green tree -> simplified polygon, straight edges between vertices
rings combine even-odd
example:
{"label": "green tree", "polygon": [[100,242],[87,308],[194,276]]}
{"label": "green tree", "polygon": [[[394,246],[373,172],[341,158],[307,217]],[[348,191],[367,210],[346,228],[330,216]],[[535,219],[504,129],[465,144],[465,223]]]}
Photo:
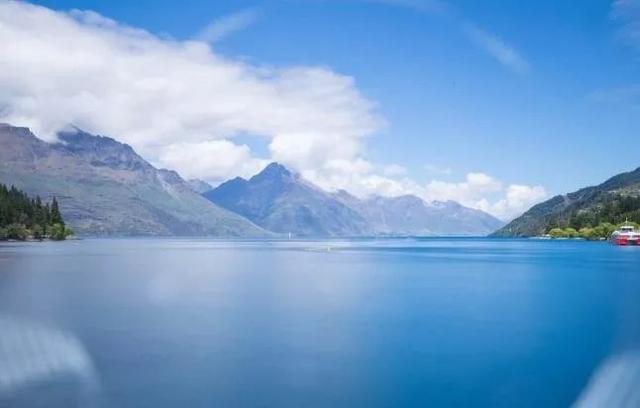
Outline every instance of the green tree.
{"label": "green tree", "polygon": [[569,227],[564,229],[565,236],[569,238],[575,238],[579,237],[579,234],[577,230],[571,227]]}
{"label": "green tree", "polygon": [[600,238],[604,238],[606,239],[610,237],[611,235],[617,228],[616,226],[610,223],[606,222],[599,224],[596,228],[597,233]]}
{"label": "green tree", "polygon": [[66,237],[72,233],[67,229],[61,214],[58,201],[54,197],[51,203],[43,203],[42,199],[38,196],[33,199],[23,192],[19,190],[14,186],[8,187],[0,183],[0,227],[3,231],[0,235],[0,239],[25,239],[30,235],[37,239],[39,239],[52,234],[50,230],[53,224],[59,224],[62,228],[55,231],[57,237]]}
{"label": "green tree", "polygon": [[57,223],[51,226],[50,231],[50,238],[54,240],[60,240],[64,239],[64,229],[61,224]]}
{"label": "green tree", "polygon": [[42,228],[39,224],[35,224],[31,227],[30,231],[33,238],[38,240],[42,240],[44,236],[44,233]]}
{"label": "green tree", "polygon": [[598,238],[596,234],[595,235],[595,230],[594,228],[586,227],[582,227],[578,232],[580,237],[589,240],[597,239]]}
{"label": "green tree", "polygon": [[24,225],[16,223],[11,223],[6,228],[6,235],[8,239],[25,240],[28,238],[28,232]]}
{"label": "green tree", "polygon": [[553,238],[561,238],[566,236],[564,230],[560,228],[553,228],[549,231],[549,235]]}
{"label": "green tree", "polygon": [[50,221],[51,225],[58,224],[62,225],[64,228],[64,224],[65,225],[60,212],[58,203],[56,197],[53,197],[53,199],[51,205],[51,210]]}
{"label": "green tree", "polygon": [[72,234],[71,230],[58,223],[51,225],[50,232],[50,238],[54,240],[63,240],[67,238],[68,236]]}

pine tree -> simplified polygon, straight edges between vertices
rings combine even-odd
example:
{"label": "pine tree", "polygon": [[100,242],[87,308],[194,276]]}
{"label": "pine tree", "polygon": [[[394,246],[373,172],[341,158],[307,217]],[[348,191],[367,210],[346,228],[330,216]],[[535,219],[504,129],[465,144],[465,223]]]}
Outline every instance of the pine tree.
{"label": "pine tree", "polygon": [[56,197],[54,196],[52,201],[51,208],[51,221],[50,219],[51,224],[59,224],[64,227],[65,225],[60,212],[58,203]]}
{"label": "pine tree", "polygon": [[50,204],[42,202],[40,196],[32,199],[25,193],[19,190],[14,186],[8,187],[0,183],[0,239],[25,239],[30,236],[36,239],[40,239],[48,236],[55,239],[64,239],[72,233],[66,226],[59,209],[59,205],[55,197]]}

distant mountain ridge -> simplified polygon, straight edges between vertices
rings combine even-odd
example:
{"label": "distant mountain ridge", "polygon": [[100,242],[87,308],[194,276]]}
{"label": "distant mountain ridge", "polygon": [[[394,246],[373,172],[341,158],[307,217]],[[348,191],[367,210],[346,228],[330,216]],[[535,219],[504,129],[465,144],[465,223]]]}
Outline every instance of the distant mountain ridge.
{"label": "distant mountain ridge", "polygon": [[340,191],[335,194],[336,198],[355,210],[369,222],[376,235],[429,235],[449,235],[484,236],[505,224],[501,221],[482,211],[469,208],[452,201],[441,201],[427,202],[414,195],[405,195],[393,197],[374,196],[363,200],[353,196],[345,191]]}
{"label": "distant mountain ridge", "polygon": [[602,222],[621,222],[627,219],[640,222],[640,168],[632,171],[619,174],[598,185],[584,188],[565,195],[559,195],[534,206],[522,215],[494,233],[493,236],[535,236],[543,234],[553,227],[566,225],[578,227],[590,225],[594,226]]}
{"label": "distant mountain ridge", "polygon": [[192,189],[196,192],[200,194],[201,194],[210,190],[213,188],[210,184],[203,180],[199,179],[191,179],[187,180],[187,182]]}
{"label": "distant mountain ridge", "polygon": [[45,199],[57,197],[66,220],[76,233],[83,235],[206,235],[226,237],[254,237],[278,234],[306,237],[348,237],[382,235],[484,235],[500,227],[500,221],[481,211],[468,208],[454,202],[426,202],[415,196],[357,198],[344,191],[334,193],[326,192],[279,164],[273,163],[248,180],[238,177],[213,188],[202,180],[185,181],[174,171],[156,168],[141,157],[129,146],[109,137],[92,135],[77,128],[59,133],[57,143],[46,143],[25,128],[0,123],[0,182],[17,187],[32,195],[39,195]]}
{"label": "distant mountain ridge", "polygon": [[62,132],[58,135],[60,143],[48,143],[39,139],[26,128],[0,124],[0,182],[17,187],[32,195],[39,195],[45,199],[56,196],[60,202],[61,211],[75,232],[80,234],[101,235],[203,235],[226,236],[263,236],[268,233],[242,217],[213,205],[198,194],[174,171],[155,168],[141,157],[129,146],[108,137],[91,135],[78,129]]}
{"label": "distant mountain ridge", "polygon": [[356,236],[369,235],[373,232],[366,221],[357,212],[335,199],[329,194],[303,180],[280,164],[271,163],[262,171],[248,180],[238,177],[228,181],[202,195],[219,206],[244,216],[263,228],[271,231],[285,234],[292,233],[298,236]]}
{"label": "distant mountain ridge", "polygon": [[297,236],[353,236],[378,235],[485,235],[499,228],[503,223],[487,213],[465,207],[452,201],[428,203],[416,196],[387,197],[375,196],[365,200],[360,199],[344,191],[333,193],[326,192],[303,179],[278,163],[271,163],[265,169],[248,180],[238,177],[228,181],[202,195],[219,206],[244,216],[265,229],[281,233],[291,233]]}

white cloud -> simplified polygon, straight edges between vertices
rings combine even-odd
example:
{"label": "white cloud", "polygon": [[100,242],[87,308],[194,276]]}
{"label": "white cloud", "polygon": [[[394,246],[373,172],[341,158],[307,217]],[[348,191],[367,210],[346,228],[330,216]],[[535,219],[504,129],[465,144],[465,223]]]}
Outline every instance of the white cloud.
{"label": "white cloud", "polygon": [[181,174],[188,178],[196,178],[206,176],[206,181],[214,185],[232,178],[239,176],[247,178],[262,170],[270,161],[252,158],[249,147],[245,145],[237,145],[227,140],[213,140],[193,143],[176,143],[165,147],[160,154],[159,161],[171,168],[181,167]]}
{"label": "white cloud", "polygon": [[[160,166],[175,169],[187,178],[200,178],[214,183],[239,175],[247,177],[258,171],[270,160],[277,160],[299,172],[307,179],[328,190],[345,189],[359,196],[416,194],[426,199],[450,199],[506,217],[523,209],[527,202],[541,197],[545,191],[539,187],[510,186],[505,189],[499,181],[482,173],[472,173],[461,183],[433,181],[425,187],[408,178],[404,168],[396,164],[378,165],[367,161],[364,155],[366,138],[384,126],[384,120],[377,115],[374,104],[361,95],[352,78],[323,67],[270,67],[251,64],[215,54],[207,43],[199,41],[178,41],[158,37],[143,30],[125,26],[90,11],[59,12],[22,2],[4,0],[0,5],[0,121],[31,127],[38,136],[52,141],[57,131],[73,124],[90,132],[112,136],[131,145],[146,158]],[[233,143],[236,135],[251,135],[267,139],[269,157],[255,157],[248,145]],[[251,20],[246,16],[233,24],[211,25],[208,40],[215,41]],[[486,197],[496,196],[491,204]]]}
{"label": "white cloud", "polygon": [[483,173],[468,173],[464,182],[449,182],[434,180],[427,184],[424,195],[431,200],[452,200],[469,204],[474,203],[489,193],[494,193],[499,192],[502,188],[502,183]]}
{"label": "white cloud", "polygon": [[244,29],[255,23],[259,16],[259,13],[257,9],[246,9],[214,20],[201,31],[196,37],[196,39],[207,42],[214,43],[223,39],[231,34]]}
{"label": "white cloud", "polygon": [[[483,173],[468,173],[464,182],[448,182],[435,180],[428,183],[422,194],[423,198],[430,200],[453,200],[469,207],[485,211],[503,220],[509,220],[521,214],[533,205],[547,197],[546,190],[542,186],[509,185],[505,188],[503,183],[490,176]],[[495,197],[492,201],[489,197]]]}
{"label": "white cloud", "polygon": [[[89,11],[58,12],[27,3],[8,0],[0,4],[0,120],[30,127],[41,137],[52,141],[56,132],[71,123],[90,132],[110,135],[130,144],[151,161],[199,178],[212,179],[233,169],[231,160],[229,169],[215,168],[215,174],[206,174],[212,167],[195,165],[187,147],[206,142],[229,139],[239,134],[259,135],[267,138],[272,157],[301,171],[312,170],[320,172],[329,160],[356,161],[361,158],[362,140],[384,124],[374,111],[374,105],[359,93],[352,78],[336,73],[327,68],[298,66],[279,68],[253,65],[215,54],[204,42],[163,39],[144,31],[128,27]],[[221,144],[209,144],[211,154],[224,151]],[[226,164],[225,158],[212,155],[211,160]],[[246,157],[252,155],[243,148]]]}
{"label": "white cloud", "polygon": [[515,49],[507,44],[501,39],[495,35],[488,32],[472,24],[465,24],[464,31],[473,42],[478,46],[483,49],[500,63],[512,71],[521,74],[526,73],[529,69],[529,64]]}
{"label": "white cloud", "polygon": [[396,179],[375,174],[371,174],[362,178],[361,182],[363,194],[366,195],[377,194],[377,195],[393,197],[408,194],[420,195],[420,187],[413,181],[407,178]]}
{"label": "white cloud", "polygon": [[406,168],[397,164],[393,164],[389,165],[383,166],[382,171],[385,176],[393,177],[406,176],[408,172]]}
{"label": "white cloud", "polygon": [[499,218],[507,220],[511,219],[525,211],[535,204],[546,198],[548,194],[542,186],[510,185],[507,189],[505,198],[499,200],[492,205],[484,208],[481,205],[479,208],[495,215]]}

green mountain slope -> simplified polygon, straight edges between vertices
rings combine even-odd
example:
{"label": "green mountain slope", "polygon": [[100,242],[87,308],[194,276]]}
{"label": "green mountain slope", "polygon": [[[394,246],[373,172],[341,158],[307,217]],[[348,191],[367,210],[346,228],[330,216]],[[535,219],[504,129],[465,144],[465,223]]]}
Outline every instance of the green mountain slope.
{"label": "green mountain slope", "polygon": [[572,227],[576,229],[588,226],[595,226],[603,222],[619,223],[626,220],[640,222],[640,168],[633,171],[616,175],[599,185],[585,188],[569,194],[554,197],[533,207],[525,213],[494,233],[493,236],[534,236],[543,234],[551,228],[558,227]]}

